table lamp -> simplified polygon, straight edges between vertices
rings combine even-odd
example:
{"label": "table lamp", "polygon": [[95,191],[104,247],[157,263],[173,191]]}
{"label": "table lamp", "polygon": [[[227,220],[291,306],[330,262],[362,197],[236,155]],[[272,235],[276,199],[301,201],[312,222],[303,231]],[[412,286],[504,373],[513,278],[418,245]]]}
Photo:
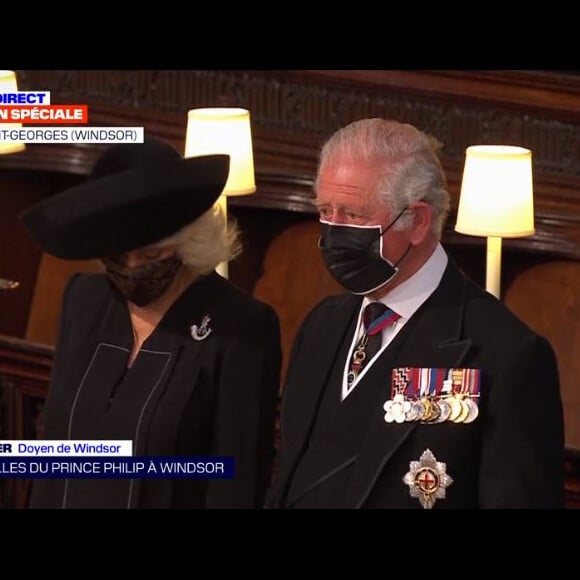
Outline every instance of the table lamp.
{"label": "table lamp", "polygon": [[[222,193],[217,202],[220,206],[227,220],[227,197],[252,194],[256,191],[253,156],[253,152],[249,111],[243,108],[221,107],[212,108],[196,108],[188,111],[185,151],[185,157],[215,154],[230,154],[230,167],[228,179]],[[228,263],[221,263],[216,270],[223,276],[228,278]]]}
{"label": "table lamp", "polygon": [[528,149],[518,146],[496,145],[477,145],[467,147],[455,230],[459,233],[487,237],[486,272],[486,290],[500,299],[502,237],[512,238],[528,236],[535,234],[534,217],[532,167],[532,152]]}

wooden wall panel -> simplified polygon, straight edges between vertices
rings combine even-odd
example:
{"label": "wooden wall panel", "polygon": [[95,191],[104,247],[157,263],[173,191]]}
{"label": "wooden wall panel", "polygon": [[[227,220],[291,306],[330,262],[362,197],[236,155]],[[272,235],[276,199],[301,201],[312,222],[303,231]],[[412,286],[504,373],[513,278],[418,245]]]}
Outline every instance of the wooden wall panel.
{"label": "wooden wall panel", "polygon": [[271,304],[279,314],[282,334],[283,360],[283,377],[286,371],[292,342],[300,324],[310,309],[324,296],[342,291],[340,287],[331,277],[324,266],[317,246],[320,230],[318,221],[313,218],[307,218],[283,230],[272,242],[264,259],[264,272],[257,282],[254,294],[259,298]]}
{"label": "wooden wall panel", "polygon": [[506,291],[504,300],[514,313],[527,322],[530,326],[550,340],[556,352],[560,373],[561,391],[564,404],[566,435],[566,445],[571,448],[580,449],[580,263],[568,261],[555,261],[530,267],[514,279]]}
{"label": "wooden wall panel", "polygon": [[41,199],[45,191],[44,185],[41,177],[35,174],[21,171],[0,171],[0,277],[18,281],[21,285],[14,290],[0,291],[0,333],[23,337],[27,322],[29,309],[40,255],[39,248],[28,238],[17,220],[19,213],[30,204]]}
{"label": "wooden wall panel", "polygon": [[99,261],[95,260],[86,261],[64,260],[42,253],[31,302],[30,312],[27,323],[25,338],[34,343],[54,346],[56,342],[63,292],[70,277],[76,272],[98,272],[103,270]]}
{"label": "wooden wall panel", "polygon": [[[0,277],[16,280],[21,284],[17,289],[0,292],[0,333],[21,338],[25,337],[41,254],[41,250],[30,237],[18,219],[19,214],[31,205],[64,188],[78,182],[79,176],[64,173],[19,169],[3,169],[0,163]],[[8,159],[22,154],[0,156],[0,162],[4,162]],[[15,162],[13,158],[9,163]]]}

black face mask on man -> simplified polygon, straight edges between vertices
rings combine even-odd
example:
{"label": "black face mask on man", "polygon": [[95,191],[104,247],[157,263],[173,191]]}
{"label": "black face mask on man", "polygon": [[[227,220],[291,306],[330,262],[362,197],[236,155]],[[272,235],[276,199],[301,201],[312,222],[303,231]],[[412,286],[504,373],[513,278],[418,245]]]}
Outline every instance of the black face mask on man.
{"label": "black face mask on man", "polygon": [[362,295],[370,293],[393,279],[398,273],[398,265],[410,250],[411,244],[395,265],[382,256],[383,236],[396,222],[404,212],[406,207],[397,216],[383,231],[380,226],[364,226],[337,224],[321,221],[322,227],[322,233],[319,242],[319,247],[327,269],[336,281],[352,293]]}
{"label": "black face mask on man", "polygon": [[145,306],[162,296],[174,279],[183,262],[175,255],[137,267],[130,268],[122,265],[113,259],[107,258],[102,259],[107,274],[115,286],[127,300],[138,306]]}

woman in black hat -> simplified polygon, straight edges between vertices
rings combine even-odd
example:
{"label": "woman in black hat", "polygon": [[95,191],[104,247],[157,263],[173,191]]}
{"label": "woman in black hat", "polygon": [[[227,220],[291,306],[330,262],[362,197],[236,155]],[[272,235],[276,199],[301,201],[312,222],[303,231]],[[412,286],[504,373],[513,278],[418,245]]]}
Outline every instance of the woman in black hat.
{"label": "woman in black hat", "polygon": [[35,479],[29,506],[37,508],[260,508],[272,467],[276,400],[279,386],[281,359],[279,320],[273,308],[244,293],[213,270],[220,262],[229,260],[239,251],[236,227],[226,224],[214,205],[227,180],[230,158],[224,154],[183,159],[169,144],[148,138],[144,144],[126,144],[110,147],[97,162],[87,182],[36,205],[20,217],[42,250],[64,259],[102,259],[104,274],[75,274],[65,289],[61,319],[49,392],[43,414],[43,438],[51,440],[132,440],[134,456],[218,456],[235,458],[234,479]]}

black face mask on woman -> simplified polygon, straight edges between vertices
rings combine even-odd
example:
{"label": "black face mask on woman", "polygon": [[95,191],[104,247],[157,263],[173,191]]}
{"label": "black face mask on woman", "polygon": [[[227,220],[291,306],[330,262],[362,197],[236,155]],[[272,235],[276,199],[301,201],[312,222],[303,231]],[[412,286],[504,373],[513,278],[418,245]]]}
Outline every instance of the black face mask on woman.
{"label": "black face mask on woman", "polygon": [[319,247],[327,269],[336,281],[352,293],[361,295],[370,293],[393,279],[398,273],[398,265],[410,250],[411,244],[395,265],[382,256],[383,236],[396,222],[404,212],[406,207],[383,231],[380,226],[364,226],[337,224],[321,221],[322,227],[322,233],[319,242]]}
{"label": "black face mask on woman", "polygon": [[145,306],[162,296],[174,279],[183,262],[175,255],[137,267],[130,268],[122,265],[110,258],[103,258],[102,261],[106,269],[107,274],[113,283],[127,300],[138,306]]}

